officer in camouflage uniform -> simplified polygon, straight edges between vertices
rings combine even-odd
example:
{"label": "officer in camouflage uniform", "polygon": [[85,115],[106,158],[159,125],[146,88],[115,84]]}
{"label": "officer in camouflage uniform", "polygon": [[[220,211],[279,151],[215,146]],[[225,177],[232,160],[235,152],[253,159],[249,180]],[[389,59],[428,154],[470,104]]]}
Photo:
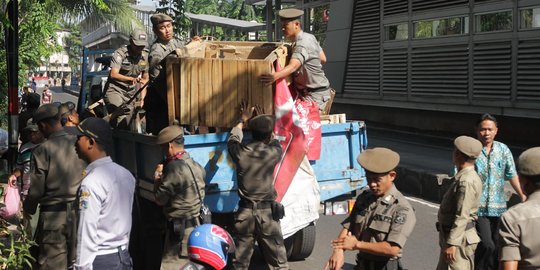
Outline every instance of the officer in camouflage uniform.
{"label": "officer in camouflage uniform", "polygon": [[163,210],[168,221],[168,228],[166,235],[161,269],[177,269],[182,259],[187,259],[188,251],[187,244],[190,233],[200,224],[199,219],[200,208],[205,195],[205,179],[206,173],[203,167],[191,158],[188,152],[185,151],[184,146],[183,130],[180,126],[172,125],[162,130],[159,134],[157,140],[157,144],[161,145],[164,152],[168,158],[162,164],[163,168],[162,175],[156,175],[154,189],[156,204],[163,206]]}
{"label": "officer in camouflage uniform", "polygon": [[540,226],[540,147],[534,147],[525,151],[519,156],[518,163],[518,170],[519,180],[523,191],[527,196],[527,201],[514,206],[502,215],[499,225],[499,241],[501,269],[506,270],[529,269],[540,269],[540,238],[536,235],[537,231]]}
{"label": "officer in camouflage uniform", "polygon": [[147,132],[157,135],[160,130],[168,126],[167,85],[164,58],[178,48],[184,47],[184,42],[174,38],[174,30],[171,17],[165,14],[158,13],[151,16],[151,21],[153,26],[153,30],[156,35],[157,39],[151,46],[149,58],[150,64],[150,78],[152,82],[149,86],[148,94],[146,95],[145,104],[147,127]]}
{"label": "officer in camouflage uniform", "polygon": [[[129,125],[134,107],[133,103],[129,104],[125,104],[136,92],[136,85],[139,83],[142,87],[148,80],[148,52],[145,48],[148,44],[148,38],[146,32],[142,30],[134,30],[130,37],[130,44],[117,49],[113,54],[111,62],[111,71],[107,83],[106,91],[104,97],[108,112],[113,114],[110,121],[111,126],[126,129]],[[141,100],[144,100],[146,93],[146,89],[141,92]],[[126,110],[116,110],[123,105],[125,105]]]}
{"label": "officer in camouflage uniform", "polygon": [[281,157],[282,151],[279,141],[272,139],[274,123],[273,115],[259,115],[249,121],[248,126],[252,133],[253,140],[246,145],[242,145],[244,123],[251,117],[253,110],[247,110],[243,104],[241,108],[241,118],[236,126],[232,129],[228,144],[228,152],[236,166],[238,189],[240,198],[239,209],[235,216],[235,239],[237,246],[233,262],[236,270],[248,270],[255,241],[258,243],[269,269],[288,269],[287,258],[279,220],[283,216],[278,216],[273,206],[277,195],[273,181],[273,172]]}
{"label": "officer in camouflage uniform", "polygon": [[438,221],[436,225],[439,235],[439,243],[441,250],[437,270],[449,270],[474,269],[474,261],[473,256],[478,243],[480,239],[475,228],[475,224],[482,191],[482,182],[475,170],[474,166],[476,159],[480,154],[482,150],[482,146],[481,142],[471,137],[465,136],[460,136],[454,140],[455,148],[453,154],[453,160],[454,164],[458,170],[457,174],[453,177],[453,182],[443,197],[438,214]]}
{"label": "officer in camouflage uniform", "polygon": [[400,260],[403,248],[416,223],[416,218],[413,209],[407,200],[396,188],[393,182],[396,177],[396,169],[400,158],[396,152],[385,148],[375,148],[364,151],[357,159],[359,163],[366,171],[366,177],[368,182],[369,190],[364,190],[357,198],[353,209],[349,217],[342,222],[343,228],[337,239],[332,241],[333,253],[328,262],[325,269],[338,270],[344,265],[344,250],[358,250],[356,270],[392,270],[403,269]]}
{"label": "officer in camouflage uniform", "polygon": [[75,259],[76,237],[76,213],[73,203],[76,198],[77,191],[83,178],[83,171],[86,166],[83,161],[78,158],[74,145],[77,140],[76,136],[67,134],[61,126],[57,107],[52,104],[46,104],[36,110],[33,119],[41,132],[47,139],[33,150],[30,168],[30,180],[31,184],[28,195],[23,205],[26,217],[35,213],[39,203],[40,211],[36,234],[36,241],[39,246],[39,254],[37,258],[38,269],[66,269],[73,264]]}

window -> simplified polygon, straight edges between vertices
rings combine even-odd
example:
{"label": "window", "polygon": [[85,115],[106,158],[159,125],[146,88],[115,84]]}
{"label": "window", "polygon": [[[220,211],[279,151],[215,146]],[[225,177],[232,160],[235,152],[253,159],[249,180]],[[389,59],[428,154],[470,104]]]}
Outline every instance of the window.
{"label": "window", "polygon": [[414,34],[415,38],[428,38],[445,36],[460,35],[468,34],[469,24],[469,19],[466,15],[462,17],[456,17],[440,19],[420,21],[414,22]]}
{"label": "window", "polygon": [[540,7],[534,7],[536,8],[532,8],[524,9],[520,10],[520,28],[523,29],[540,28]]}
{"label": "window", "polygon": [[408,38],[408,24],[406,23],[399,23],[401,24],[387,25],[385,27],[385,39],[388,40],[407,40]]}
{"label": "window", "polygon": [[512,31],[512,11],[506,11],[476,15],[476,32],[484,32],[505,31]]}

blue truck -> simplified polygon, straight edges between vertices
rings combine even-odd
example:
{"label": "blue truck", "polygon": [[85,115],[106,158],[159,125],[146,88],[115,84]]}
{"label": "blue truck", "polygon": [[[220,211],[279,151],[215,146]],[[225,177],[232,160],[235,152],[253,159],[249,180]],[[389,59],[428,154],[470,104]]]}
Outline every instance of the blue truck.
{"label": "blue truck", "polygon": [[[286,215],[281,223],[289,258],[293,260],[303,259],[309,256],[314,248],[316,223],[323,203],[341,195],[348,194],[366,185],[365,173],[356,161],[356,157],[367,147],[367,136],[365,123],[361,121],[351,121],[344,123],[322,125],[322,139],[320,159],[315,161],[305,161],[297,176],[303,171],[309,171],[306,175],[314,175],[313,179],[301,176],[295,177],[283,199]],[[157,164],[163,160],[162,148],[155,144],[156,136],[115,129],[113,159],[133,173],[137,180],[136,200],[134,211],[132,237],[138,238],[132,240],[133,249],[141,250],[144,240],[154,236],[142,236],[146,234],[151,234],[150,230],[160,226],[156,220],[163,221],[164,218],[159,207],[154,203],[153,184],[154,171]],[[234,165],[227,152],[228,132],[185,135],[185,147],[192,157],[205,168],[207,176],[205,202],[211,209],[213,222],[227,228],[232,225],[234,213],[238,208],[239,199]],[[85,72],[78,103],[80,111],[88,106],[90,89],[102,87],[105,75],[101,69],[96,72]]]}

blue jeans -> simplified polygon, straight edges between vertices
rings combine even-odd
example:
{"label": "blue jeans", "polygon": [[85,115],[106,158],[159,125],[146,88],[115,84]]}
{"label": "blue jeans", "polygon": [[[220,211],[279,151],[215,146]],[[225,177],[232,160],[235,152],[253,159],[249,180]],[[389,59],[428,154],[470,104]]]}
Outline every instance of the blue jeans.
{"label": "blue jeans", "polygon": [[132,270],[132,261],[129,253],[127,249],[117,252],[112,254],[102,255],[98,255],[94,260],[93,265],[93,269],[98,270]]}

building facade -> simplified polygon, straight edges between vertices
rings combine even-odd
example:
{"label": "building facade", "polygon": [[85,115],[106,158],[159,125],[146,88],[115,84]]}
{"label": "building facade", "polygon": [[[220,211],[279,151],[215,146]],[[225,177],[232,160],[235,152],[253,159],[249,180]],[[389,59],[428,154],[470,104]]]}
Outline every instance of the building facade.
{"label": "building facade", "polygon": [[534,133],[540,129],[540,0],[363,0],[351,1],[339,0],[330,2],[330,19],[325,45],[329,61],[325,68],[333,86],[338,93],[333,110],[348,113],[349,118],[363,119],[388,126],[462,134],[471,133],[478,115],[487,112],[500,117],[502,137],[521,143],[535,144]]}

